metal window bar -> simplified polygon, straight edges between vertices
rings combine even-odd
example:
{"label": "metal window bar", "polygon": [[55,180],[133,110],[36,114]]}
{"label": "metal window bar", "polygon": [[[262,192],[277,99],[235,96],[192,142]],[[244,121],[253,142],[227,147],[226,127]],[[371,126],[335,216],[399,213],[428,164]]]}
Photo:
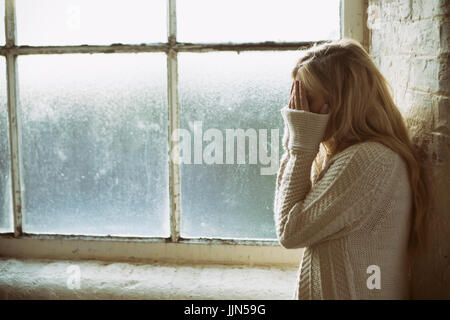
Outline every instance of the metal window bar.
{"label": "metal window bar", "polygon": [[[207,43],[203,44],[189,43],[181,43],[176,41],[176,0],[167,0],[168,41],[164,43],[142,44],[138,45],[124,44],[98,45],[52,46],[16,46],[16,23],[15,0],[5,0],[5,32],[6,45],[0,48],[0,55],[6,56],[7,70],[7,98],[10,132],[11,164],[14,225],[14,237],[35,238],[74,239],[97,240],[104,240],[108,239],[130,241],[224,244],[265,245],[278,245],[278,241],[265,239],[223,239],[211,238],[189,239],[180,237],[180,168],[176,161],[172,161],[169,156],[169,178],[170,216],[170,238],[151,237],[83,236],[48,234],[39,234],[23,233],[22,228],[22,223],[21,162],[20,154],[21,136],[21,126],[17,110],[17,55],[46,54],[104,53],[166,52],[167,58],[168,120],[169,118],[168,133],[169,139],[168,143],[169,151],[174,149],[175,145],[172,137],[179,125],[178,84],[177,52],[186,52],[234,51],[238,53],[242,51],[278,51],[297,50],[324,41],[306,42],[287,42],[281,43],[272,41],[256,43]],[[12,236],[8,232],[0,235],[1,236]],[[174,153],[175,158],[180,155]],[[178,137],[173,136],[174,141]]]}

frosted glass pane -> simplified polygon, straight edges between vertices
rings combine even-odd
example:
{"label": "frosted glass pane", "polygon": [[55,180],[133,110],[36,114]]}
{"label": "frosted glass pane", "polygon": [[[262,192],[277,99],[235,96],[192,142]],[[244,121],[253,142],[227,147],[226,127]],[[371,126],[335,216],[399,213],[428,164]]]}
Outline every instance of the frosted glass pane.
{"label": "frosted glass pane", "polygon": [[129,0],[125,1],[115,0],[16,0],[18,43],[22,45],[65,45],[127,43],[134,44],[166,41],[167,37],[166,26],[166,0]]}
{"label": "frosted glass pane", "polygon": [[294,42],[338,39],[340,31],[339,22],[339,8],[340,0],[244,0],[178,0],[177,5],[177,39],[181,42],[253,42],[276,41],[290,41]]}
{"label": "frosted glass pane", "polygon": [[4,45],[5,43],[5,24],[4,20],[5,12],[5,0],[0,0],[0,45]]}
{"label": "frosted glass pane", "polygon": [[23,124],[22,151],[24,162],[24,228],[25,232],[42,233],[134,236],[169,236],[168,195],[166,77],[166,54],[154,53],[136,54],[53,55],[19,56],[18,61],[20,85],[20,108]]}
{"label": "frosted glass pane", "polygon": [[0,215],[0,232],[13,232],[12,202],[11,183],[10,160],[9,135],[9,128],[7,106],[6,81],[6,73],[5,58],[0,56],[0,204],[1,208]]}
{"label": "frosted glass pane", "polygon": [[[180,128],[191,135],[191,158],[181,149],[181,236],[188,237],[250,238],[254,239],[263,238],[272,239],[276,238],[273,216],[273,204],[276,173],[281,153],[282,121],[280,110],[288,101],[292,81],[290,73],[298,57],[298,52],[243,52],[239,54],[228,52],[202,53],[179,53]],[[249,152],[250,139],[246,138],[245,151],[238,151],[238,144],[235,138],[228,138],[226,129],[255,129],[258,144],[261,143],[269,149],[263,153],[270,158],[268,163],[264,164],[260,153],[263,148],[257,147],[258,153],[256,164],[251,164],[250,155],[256,151]],[[215,152],[209,152],[208,146],[218,138],[208,140],[205,134],[212,129],[216,129],[223,139],[217,154],[222,150],[222,164],[211,162],[205,154],[217,155]],[[226,144],[234,142],[234,159],[227,165]],[[245,163],[238,163],[238,153],[245,155]],[[180,135],[180,142],[188,141],[184,134]],[[262,168],[268,169],[272,174],[262,174]],[[271,129],[278,135],[272,139]],[[259,139],[261,133],[268,140]],[[200,154],[196,165],[195,154]],[[205,137],[202,145],[201,131]],[[191,164],[186,164],[186,159],[191,159]],[[200,145],[200,153],[194,151]],[[196,148],[193,141],[199,141]],[[195,138],[195,131],[200,139]],[[267,130],[265,135],[263,129]]]}

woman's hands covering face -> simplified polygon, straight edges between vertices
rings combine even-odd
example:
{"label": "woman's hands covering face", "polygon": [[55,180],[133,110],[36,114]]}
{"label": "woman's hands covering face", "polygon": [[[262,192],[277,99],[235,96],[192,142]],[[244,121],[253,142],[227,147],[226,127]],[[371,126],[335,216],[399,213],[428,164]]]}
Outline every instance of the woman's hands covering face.
{"label": "woman's hands covering face", "polygon": [[324,102],[322,97],[313,97],[308,99],[307,93],[302,82],[297,80],[294,80],[291,87],[289,105],[287,106],[291,109],[300,110],[317,113],[324,114],[328,114],[328,105]]}

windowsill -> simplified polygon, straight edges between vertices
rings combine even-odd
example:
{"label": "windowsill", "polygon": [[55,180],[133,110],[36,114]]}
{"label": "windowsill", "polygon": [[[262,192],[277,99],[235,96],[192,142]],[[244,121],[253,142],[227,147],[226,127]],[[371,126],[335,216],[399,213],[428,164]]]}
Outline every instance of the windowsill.
{"label": "windowsill", "polygon": [[108,261],[162,263],[188,265],[203,264],[235,265],[281,267],[298,267],[303,249],[286,249],[279,245],[264,245],[259,243],[247,244],[215,242],[195,243],[174,243],[163,241],[101,238],[74,236],[69,237],[63,236],[51,236],[34,235],[21,237],[7,236],[0,236],[0,256],[7,257],[34,259],[73,260],[101,260]]}
{"label": "windowsill", "polygon": [[[194,299],[266,300],[273,299],[278,300],[291,299],[295,285],[297,268],[292,266],[286,267],[238,266],[205,264],[199,265],[157,264],[110,262],[92,260],[82,261],[35,259],[21,259],[0,257],[0,299],[156,299]],[[67,282],[73,272],[67,269],[72,265],[78,265],[80,272],[80,289],[69,289]]]}

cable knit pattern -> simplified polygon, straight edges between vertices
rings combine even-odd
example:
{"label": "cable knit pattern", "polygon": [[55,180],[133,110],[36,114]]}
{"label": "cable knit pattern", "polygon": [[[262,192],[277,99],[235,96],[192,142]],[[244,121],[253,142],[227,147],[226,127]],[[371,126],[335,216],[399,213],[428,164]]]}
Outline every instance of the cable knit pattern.
{"label": "cable knit pattern", "polygon": [[[313,185],[311,179],[312,162],[317,154],[330,114],[318,114],[310,112],[290,109],[286,105],[281,111],[285,126],[283,138],[283,153],[276,181],[274,205],[274,217],[278,241],[286,249],[305,248],[297,276],[297,285],[293,299],[409,299],[407,250],[412,204],[411,191],[406,163],[397,153],[379,142],[367,141],[352,145],[329,159],[326,164],[323,171]],[[379,267],[381,284],[379,289],[368,286],[367,282],[372,273],[368,273],[367,268],[374,265]]]}

